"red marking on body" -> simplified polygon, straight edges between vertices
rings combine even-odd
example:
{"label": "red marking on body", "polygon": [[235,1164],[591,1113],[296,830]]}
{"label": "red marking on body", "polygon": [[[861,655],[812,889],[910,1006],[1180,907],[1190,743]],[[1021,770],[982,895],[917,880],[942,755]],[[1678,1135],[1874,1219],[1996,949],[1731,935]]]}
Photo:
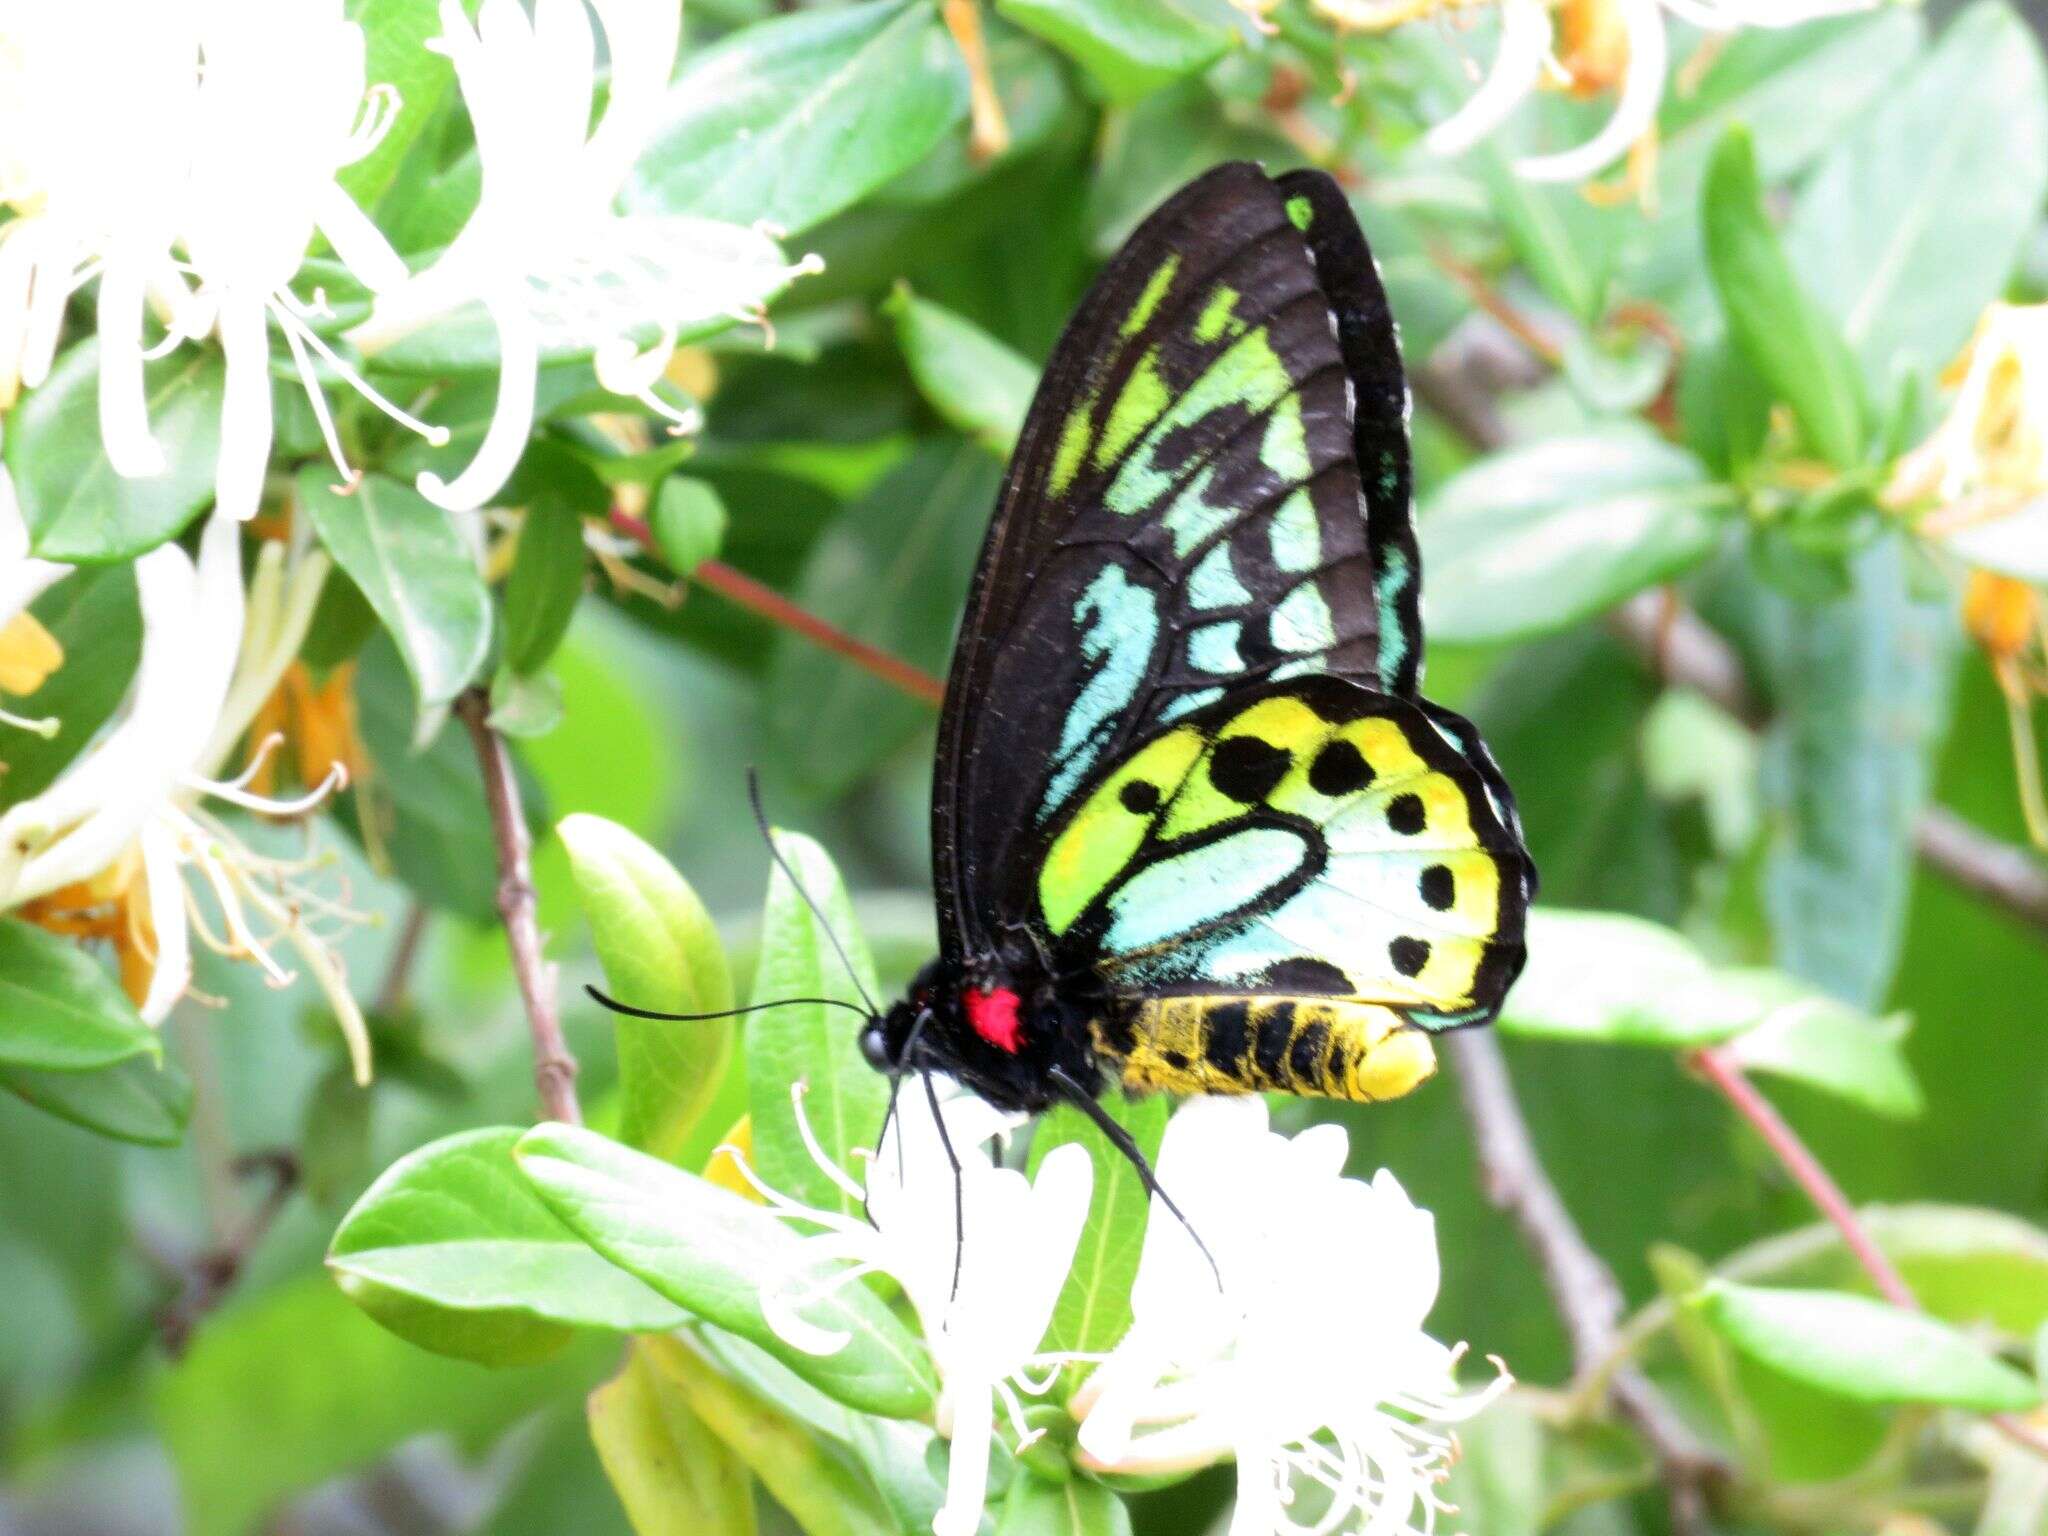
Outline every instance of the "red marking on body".
{"label": "red marking on body", "polygon": [[988,991],[969,987],[962,995],[968,1022],[976,1034],[985,1041],[1008,1053],[1015,1054],[1021,1049],[1022,1024],[1019,1016],[1020,998],[1016,992],[1006,987]]}

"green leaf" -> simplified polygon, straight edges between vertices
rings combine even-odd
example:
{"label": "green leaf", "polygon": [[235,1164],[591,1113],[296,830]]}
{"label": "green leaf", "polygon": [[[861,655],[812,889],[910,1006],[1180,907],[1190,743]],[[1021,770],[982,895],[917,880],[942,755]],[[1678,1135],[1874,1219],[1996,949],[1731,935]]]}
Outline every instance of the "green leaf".
{"label": "green leaf", "polygon": [[1078,1476],[1057,1483],[1021,1470],[1013,1481],[995,1527],[995,1536],[1130,1536],[1132,1521],[1122,1498],[1108,1487]]}
{"label": "green leaf", "polygon": [[1492,1405],[1458,1431],[1461,1450],[1443,1490],[1444,1499],[1460,1511],[1461,1528],[1494,1536],[1539,1536],[1546,1499],[1544,1429],[1532,1411],[1513,1395]]}
{"label": "green leaf", "polygon": [[[887,1108],[888,1085],[860,1056],[858,1018],[845,1009],[814,1004],[787,1004],[752,1015],[746,1028],[745,1055],[755,1168],[771,1186],[813,1207],[860,1216],[860,1203],[838,1187],[814,1162],[797,1127],[791,1087],[803,1083],[803,1111],[819,1146],[858,1182],[861,1170],[853,1155],[877,1145]],[[788,998],[837,998],[864,1008],[863,996],[880,992],[870,958],[839,873],[827,853],[808,836],[777,830],[774,843],[856,968],[851,977],[816,915],[779,865],[770,875],[751,1001],[756,1005]]]}
{"label": "green leaf", "polygon": [[[958,442],[922,444],[833,522],[810,555],[793,595],[799,607],[934,675],[945,669],[958,616],[958,595],[965,590],[999,485],[1002,467],[986,453]],[[876,765],[931,724],[932,707],[841,659],[821,657],[812,642],[784,632],[775,640],[766,692],[766,723],[778,762],[808,797],[835,797],[868,775]]]}
{"label": "green leaf", "polygon": [[1854,561],[1854,595],[1818,606],[1763,594],[1759,646],[1779,710],[1767,735],[1760,780],[1774,837],[1765,872],[1765,900],[1779,964],[1852,1004],[1873,1007],[1890,984],[1902,939],[1913,866],[1912,830],[1930,791],[1930,754],[1946,730],[1957,651],[1955,626],[1944,604],[1915,597],[1905,548],[1888,538]]}
{"label": "green leaf", "polygon": [[70,1072],[90,1071],[140,1056],[160,1062],[163,1050],[157,1033],[143,1022],[113,976],[72,941],[13,918],[0,918],[0,1064],[32,1070]]}
{"label": "green leaf", "polygon": [[386,86],[396,97],[396,110],[371,152],[341,170],[337,179],[344,192],[365,209],[373,208],[440,106],[455,78],[447,54],[423,45],[440,34],[438,0],[349,0],[345,13],[362,27],[365,43],[365,76],[371,87]]}
{"label": "green leaf", "polygon": [[1848,468],[1861,457],[1867,431],[1856,365],[1826,315],[1802,291],[1767,215],[1748,130],[1732,126],[1724,135],[1709,164],[1703,187],[1702,219],[1707,262],[1735,345],[1777,397],[1787,402],[1812,448],[1836,468]]}
{"label": "green leaf", "polygon": [[392,641],[381,632],[364,648],[355,678],[359,728],[373,765],[372,777],[337,805],[337,817],[380,866],[388,866],[410,890],[432,906],[483,923],[495,922],[496,846],[474,756],[463,732],[443,732],[422,749],[413,748],[416,713],[405,673]]}
{"label": "green leaf", "polygon": [[[1777,1019],[1838,1007],[1810,987],[1772,970],[1712,966],[1689,940],[1661,924],[1622,915],[1541,908],[1529,915],[1529,963],[1507,998],[1500,1021],[1502,1032],[1529,1037],[1683,1049],[1720,1042]],[[1858,1026],[1877,1032],[1876,1024],[1858,1018]]]}
{"label": "green leaf", "polygon": [[1798,201],[1787,234],[1788,251],[1811,291],[1834,315],[1876,395],[1887,396],[1894,371],[1910,360],[1923,372],[1940,368],[1962,347],[1981,309],[2003,291],[2048,192],[2048,95],[2039,48],[2026,21],[2004,4],[1978,3],[1963,10],[1909,76],[1884,94],[1840,136],[1814,170]]}
{"label": "green leaf", "polygon": [[679,1326],[682,1314],[627,1273],[606,1262],[549,1211],[512,1159],[522,1129],[503,1126],[461,1133],[420,1148],[387,1168],[344,1218],[328,1249],[327,1266],[350,1299],[384,1327],[426,1350],[494,1365],[533,1363],[561,1351],[579,1326],[634,1333]]}
{"label": "green leaf", "polygon": [[1703,348],[1690,349],[1681,366],[1676,401],[1687,444],[1720,479],[1740,478],[1753,465],[1768,436],[1771,395],[1735,346],[1723,337]]}
{"label": "green leaf", "polygon": [[[569,856],[580,901],[611,993],[620,1001],[636,1007],[673,1013],[716,1013],[732,1008],[733,987],[725,954],[710,915],[691,887],[664,857],[628,830],[596,816],[577,814],[565,818],[557,828]],[[673,1161],[723,1080],[731,1060],[737,1025],[729,1019],[684,1023],[643,1020],[620,1015],[614,1018],[622,1101],[618,1138],[629,1145]]]}
{"label": "green leaf", "polygon": [[30,609],[64,650],[64,664],[33,693],[12,707],[25,714],[59,719],[59,730],[49,738],[9,728],[3,753],[7,771],[0,775],[0,809],[18,803],[45,791],[114,713],[129,689],[140,657],[141,624],[132,567],[79,570],[47,592]]}
{"label": "green leaf", "polygon": [[658,553],[678,576],[689,577],[703,561],[716,557],[721,551],[730,519],[718,492],[707,482],[673,474],[661,483],[652,512],[651,527]]}
{"label": "green leaf", "polygon": [[1180,78],[1199,73],[1222,56],[1235,39],[1232,31],[1189,15],[1170,0],[997,0],[997,12],[1079,62],[1106,98],[1115,104],[1133,102]]}
{"label": "green leaf", "polygon": [[895,320],[897,340],[920,391],[942,418],[1006,460],[1014,447],[1037,385],[1037,371],[1028,361],[972,323],[937,304],[917,298],[906,283],[900,283],[882,308]]}
{"label": "green leaf", "polygon": [[1851,1400],[1875,1403],[1929,1403],[1994,1412],[2023,1412],[2039,1403],[2039,1391],[2024,1375],[1986,1353],[1964,1334],[1924,1314],[1846,1293],[1768,1289],[1714,1280],[1693,1301],[1710,1325],[1741,1352],[1795,1379]]}
{"label": "green leaf", "polygon": [[[371,1140],[374,1101],[372,1093],[356,1082],[351,1065],[337,1061],[316,1080],[307,1096],[298,1145],[301,1186],[313,1202],[327,1211],[339,1211],[363,1192],[375,1172]],[[389,1080],[393,1074],[382,1053],[383,1038],[373,1040],[373,1057],[382,1076]]]}
{"label": "green leaf", "polygon": [[[1900,1272],[1929,1314],[1972,1329],[1990,1325],[2019,1340],[2048,1323],[2048,1232],[2004,1212],[1961,1206],[1917,1203],[1861,1208],[1858,1216],[1871,1239]],[[1749,1245],[1717,1265],[1719,1273],[1732,1280],[1841,1289],[1868,1288],[1868,1279],[1831,1224],[1820,1223]]]}
{"label": "green leaf", "polygon": [[1744,1068],[1808,1084],[1850,1100],[1877,1114],[1900,1119],[1917,1118],[1926,1102],[1902,1050],[1905,1018],[1879,1023],[1830,999],[1816,998],[1806,1005],[1782,1008],[1730,1044],[1729,1052]]}
{"label": "green leaf", "polygon": [[516,555],[504,592],[503,663],[517,674],[532,674],[547,662],[562,641],[584,587],[584,551],[581,517],[567,508],[536,502],[527,509],[520,531]]}
{"label": "green leaf", "polygon": [[298,477],[297,492],[323,543],[374,608],[411,674],[420,706],[415,745],[434,735],[448,706],[482,667],[490,641],[491,603],[474,555],[450,515],[399,481],[369,473],[346,496],[333,489],[331,472],[325,466],[308,466]]}
{"label": "green leaf", "polygon": [[1716,546],[1730,491],[1710,482],[1698,460],[1638,427],[1617,425],[1581,435],[1550,438],[1489,456],[1453,478],[1431,499],[1418,524],[1428,578],[1424,601],[1426,627],[1437,640],[1476,641],[1521,638],[1567,627],[1647,587],[1672,579],[1701,562]]}
{"label": "green leaf", "polygon": [[153,1421],[177,1474],[188,1536],[246,1536],[294,1495],[347,1471],[372,1464],[409,1439],[434,1431],[485,1444],[543,1403],[585,1389],[616,1355],[616,1342],[599,1340],[549,1365],[489,1370],[425,1353],[384,1331],[357,1312],[324,1275],[307,1274],[259,1292],[243,1288],[228,1307],[208,1318],[183,1358],[155,1374],[150,1395]]}
{"label": "green leaf", "polygon": [[[1604,313],[1623,231],[1615,210],[1595,207],[1574,187],[1533,182],[1513,169],[1514,151],[1490,138],[1471,151],[1468,157],[1484,183],[1500,227],[1516,257],[1544,294],[1584,325],[1591,325]],[[1537,102],[1539,117],[1549,103]]]}
{"label": "green leaf", "polygon": [[[1149,1198],[1134,1169],[1087,1116],[1069,1105],[1060,1105],[1044,1116],[1033,1136],[1029,1164],[1032,1176],[1055,1146],[1078,1142],[1088,1150],[1094,1173],[1090,1207],[1069,1274],[1056,1303],[1047,1335],[1047,1347],[1062,1351],[1105,1352],[1123,1337],[1131,1322],[1130,1288],[1136,1273],[1149,1215]],[[1167,1101],[1161,1097],[1133,1099],[1111,1092],[1101,1106],[1128,1131],[1148,1161],[1155,1161],[1168,1119]]]}
{"label": "green leaf", "polygon": [[89,340],[70,349],[57,362],[44,384],[26,396],[9,415],[4,453],[30,534],[30,553],[46,559],[88,563],[127,561],[178,535],[213,498],[225,372],[218,352],[187,346],[146,367],[145,393],[151,429],[168,465],[163,474],[130,479],[116,473],[100,445],[98,343]]}
{"label": "green leaf", "polygon": [[932,1410],[937,1382],[923,1346],[867,1287],[847,1284],[800,1308],[800,1315],[817,1327],[850,1335],[847,1344],[834,1355],[811,1355],[784,1342],[769,1325],[761,1307],[763,1288],[792,1285],[802,1273],[802,1240],[769,1211],[684,1171],[580,1128],[547,1123],[525,1134],[515,1152],[521,1169],[553,1210],[602,1255],[695,1315],[757,1344],[819,1390],[851,1407],[891,1417],[919,1418]]}
{"label": "green leaf", "polygon": [[192,1098],[191,1081],[174,1065],[137,1055],[112,1066],[85,1071],[42,1071],[0,1065],[0,1086],[41,1110],[109,1138],[147,1146],[175,1146],[181,1139],[190,1115]]}
{"label": "green leaf", "polygon": [[[922,1536],[943,1504],[945,1471],[934,1431],[922,1423],[857,1413],[825,1396],[761,1350],[732,1334],[700,1327],[689,1338],[720,1375],[735,1382],[807,1429],[826,1454],[856,1473],[861,1487],[872,1486],[906,1536]],[[1003,1470],[1004,1454],[999,1444],[991,1467],[991,1486]]]}
{"label": "green leaf", "polygon": [[520,673],[503,666],[494,675],[489,692],[488,725],[506,737],[528,741],[546,736],[560,725],[566,713],[562,687],[551,672]]}
{"label": "green leaf", "polygon": [[638,1348],[630,1350],[620,1374],[592,1393],[588,1401],[589,1428],[607,1477],[630,1518],[635,1536],[753,1536],[756,1526],[752,1480],[747,1468],[696,1414],[677,1385]]}
{"label": "green leaf", "polygon": [[[1744,123],[1754,137],[1761,177],[1769,185],[1781,185],[1832,147],[1846,130],[1886,96],[1926,47],[1925,21],[1914,11],[1888,6],[1871,15],[1817,21],[1791,29],[1749,29],[1729,35],[1689,89],[1667,91],[1661,113],[1657,171],[1660,202],[1667,208],[1694,208],[1707,164],[1727,127]],[[1683,230],[1687,220],[1662,220]]]}
{"label": "green leaf", "polygon": [[714,1368],[706,1359],[697,1340],[683,1335],[645,1340],[642,1346],[655,1366],[701,1420],[747,1466],[805,1536],[902,1536],[902,1530],[873,1483],[824,1444],[805,1424],[753,1390]]}
{"label": "green leaf", "polygon": [[931,7],[900,0],[785,16],[747,26],[688,58],[669,88],[667,107],[623,192],[624,205],[634,213],[692,213],[749,225],[761,220],[791,236],[803,232],[918,162],[965,112],[965,74]]}

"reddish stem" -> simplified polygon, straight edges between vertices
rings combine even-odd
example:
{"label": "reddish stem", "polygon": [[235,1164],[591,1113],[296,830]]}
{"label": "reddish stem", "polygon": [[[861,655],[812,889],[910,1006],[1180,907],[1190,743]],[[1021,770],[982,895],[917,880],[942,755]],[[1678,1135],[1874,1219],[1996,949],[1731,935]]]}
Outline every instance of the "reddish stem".
{"label": "reddish stem", "polygon": [[[890,686],[936,709],[943,702],[944,684],[934,676],[819,619],[769,587],[719,560],[704,560],[691,574],[699,583],[771,623],[791,631],[848,660]],[[653,550],[652,532],[644,519],[615,507],[609,515],[614,527]]]}
{"label": "reddish stem", "polygon": [[[1911,1287],[1863,1227],[1847,1197],[1785,1119],[1748,1079],[1736,1061],[1719,1047],[1707,1047],[1688,1054],[1688,1063],[1720,1092],[1763,1139],[1812,1202],[1840,1233],[1847,1248],[1887,1301],[1908,1311],[1921,1309]],[[2015,1414],[1991,1414],[1988,1420],[2010,1440],[2048,1459],[2048,1438]]]}
{"label": "reddish stem", "polygon": [[1849,1250],[1888,1302],[1903,1308],[1917,1308],[1917,1300],[1906,1281],[1865,1230],[1843,1192],[1772,1104],[1755,1088],[1732,1057],[1716,1046],[1692,1052],[1689,1063],[1751,1124],[1817,1208],[1838,1230]]}

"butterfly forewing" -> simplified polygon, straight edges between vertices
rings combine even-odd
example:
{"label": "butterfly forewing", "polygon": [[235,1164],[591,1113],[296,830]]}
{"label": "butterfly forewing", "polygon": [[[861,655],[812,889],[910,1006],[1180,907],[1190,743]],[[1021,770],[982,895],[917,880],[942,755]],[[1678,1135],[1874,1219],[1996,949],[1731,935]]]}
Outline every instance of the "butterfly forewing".
{"label": "butterfly forewing", "polygon": [[1043,837],[1081,789],[1158,729],[1263,680],[1328,673],[1396,691],[1411,683],[1417,650],[1403,389],[1390,317],[1355,222],[1327,177],[1269,178],[1252,165],[1229,165],[1193,182],[1147,221],[1105,271],[1058,345],[1026,425],[983,556],[949,685],[934,797],[934,840],[943,932],[950,954],[988,950],[1031,909]]}

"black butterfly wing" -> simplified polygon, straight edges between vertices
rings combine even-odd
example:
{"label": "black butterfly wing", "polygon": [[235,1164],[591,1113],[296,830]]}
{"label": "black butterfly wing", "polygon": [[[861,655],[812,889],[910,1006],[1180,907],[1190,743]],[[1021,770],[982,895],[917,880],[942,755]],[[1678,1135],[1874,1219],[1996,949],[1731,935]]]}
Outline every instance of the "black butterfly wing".
{"label": "black butterfly wing", "polygon": [[1253,683],[1327,672],[1384,693],[1411,694],[1419,665],[1418,568],[1411,524],[1406,392],[1393,321],[1363,237],[1339,189],[1319,172],[1273,178],[1242,162],[1219,167],[1182,189],[1138,229],[1101,275],[1057,344],[1022,432],[971,590],[942,714],[933,801],[935,879],[945,948],[955,960],[1010,948],[1032,924],[1038,863],[1056,819],[1144,737]]}

